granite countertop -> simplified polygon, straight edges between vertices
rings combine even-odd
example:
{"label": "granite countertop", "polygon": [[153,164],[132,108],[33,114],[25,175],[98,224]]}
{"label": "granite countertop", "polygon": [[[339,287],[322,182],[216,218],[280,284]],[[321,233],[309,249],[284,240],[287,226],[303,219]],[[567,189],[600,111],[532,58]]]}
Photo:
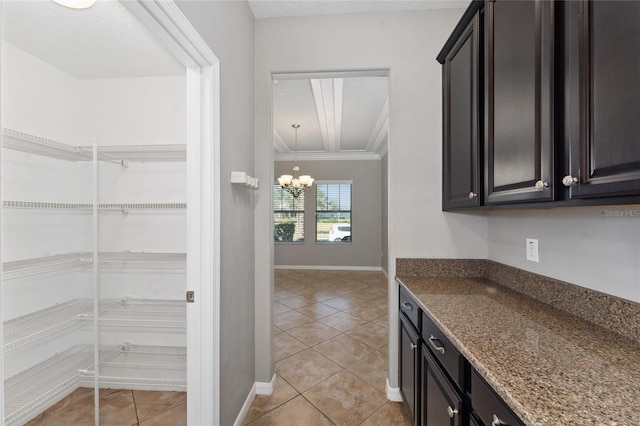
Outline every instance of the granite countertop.
{"label": "granite countertop", "polygon": [[406,288],[470,363],[527,425],[640,425],[640,342],[621,335],[483,278],[398,276],[397,280]]}

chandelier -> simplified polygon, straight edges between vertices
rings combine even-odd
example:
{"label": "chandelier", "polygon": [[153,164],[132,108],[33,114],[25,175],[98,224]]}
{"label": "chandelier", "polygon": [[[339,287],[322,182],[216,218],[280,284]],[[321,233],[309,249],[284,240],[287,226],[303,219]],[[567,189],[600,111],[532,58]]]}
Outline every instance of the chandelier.
{"label": "chandelier", "polygon": [[292,124],[292,126],[295,130],[295,151],[294,149],[295,160],[293,170],[293,175],[283,175],[278,178],[278,182],[282,188],[291,194],[294,198],[298,198],[304,191],[309,189],[312,187],[314,180],[310,175],[305,175],[299,176],[299,171],[300,169],[297,162],[297,141],[299,124]]}

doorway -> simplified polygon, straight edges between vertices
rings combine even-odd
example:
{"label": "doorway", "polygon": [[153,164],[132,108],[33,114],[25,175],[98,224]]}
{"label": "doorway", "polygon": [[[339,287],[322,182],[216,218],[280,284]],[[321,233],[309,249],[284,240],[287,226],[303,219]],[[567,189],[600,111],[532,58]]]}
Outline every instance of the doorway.
{"label": "doorway", "polygon": [[[303,221],[299,219],[300,213],[296,212],[295,224],[304,223],[304,238],[299,230],[291,234],[297,241],[281,242],[273,235],[274,299],[274,332],[273,338],[275,372],[284,374],[285,364],[303,356],[306,350],[317,345],[329,345],[333,339],[353,339],[358,327],[368,325],[371,337],[378,332],[385,335],[378,342],[357,343],[373,352],[361,357],[380,355],[376,343],[387,344],[383,325],[370,321],[376,319],[386,322],[387,308],[386,296],[387,290],[386,278],[379,272],[386,263],[387,174],[388,112],[388,71],[371,71],[367,72],[273,74],[272,101],[274,160],[273,177],[289,172],[296,161],[299,165],[301,174],[309,174],[324,186],[348,182],[353,188],[351,235],[348,240],[331,241],[320,231],[322,219],[317,213],[317,188],[304,193]],[[371,303],[355,304],[341,296],[362,287],[367,280],[371,283],[377,282],[381,277],[380,288],[368,288]],[[294,152],[294,134],[291,130],[291,124],[300,124],[299,130],[310,129],[306,134],[299,132],[298,151]],[[370,229],[362,216],[364,212],[377,217]],[[279,186],[273,185],[273,199],[283,198]],[[372,248],[376,253],[366,257],[364,247]],[[306,386],[302,381],[293,386],[299,391]],[[376,169],[373,175],[366,175],[368,167]],[[384,393],[385,379],[378,383]],[[364,128],[366,136],[356,134]],[[272,226],[277,212],[272,211]],[[364,194],[375,197],[373,202]],[[386,372],[386,361],[382,361],[383,368]],[[372,236],[378,241],[366,240]],[[336,360],[327,359],[327,365]]]}
{"label": "doorway", "polygon": [[[17,90],[2,95],[15,97],[3,107],[3,192],[3,224],[16,225],[3,234],[2,264],[5,269],[3,311],[4,327],[13,326],[18,332],[4,335],[3,379],[5,384],[3,416],[7,424],[19,423],[73,391],[74,387],[188,390],[190,423],[214,423],[218,412],[215,396],[218,374],[215,366],[201,360],[217,359],[217,294],[211,294],[217,281],[217,179],[203,179],[217,169],[218,158],[211,155],[217,145],[216,119],[210,112],[219,99],[217,61],[172,2],[142,7],[138,2],[99,2],[95,7],[117,8],[124,20],[148,39],[160,38],[153,48],[158,56],[167,56],[181,75],[151,77],[110,75],[108,66],[101,67],[108,73],[91,79],[91,72],[77,77],[50,63],[66,56],[53,51],[54,58],[38,58],[27,44],[51,41],[43,32],[56,18],[38,26],[39,31],[7,37],[20,46],[4,47],[15,60],[2,65],[3,86]],[[49,2],[7,2],[4,9],[3,37],[15,30],[16,16],[37,22],[44,9],[61,7]],[[45,393],[31,397],[21,406],[12,405],[11,390],[20,373],[34,369],[45,372],[43,379],[54,387],[47,389],[33,381],[28,387]],[[169,113],[173,127],[164,130],[171,140],[163,144],[147,123],[153,123],[145,114],[155,117]],[[157,93],[170,106],[161,112],[164,103],[142,105],[122,96],[135,92],[139,88],[141,104]],[[50,380],[45,365],[59,362],[73,364],[51,370],[71,373],[71,377]],[[40,332],[23,335],[25,321],[46,317],[35,327]],[[192,289],[203,298],[187,306],[183,292]],[[5,84],[6,79],[27,78],[39,73],[43,80],[33,79],[20,84]],[[104,142],[87,143],[83,129],[89,129]],[[99,421],[99,397],[94,391],[95,423]],[[17,3],[34,6],[36,10],[11,10]],[[190,34],[178,44],[168,34]],[[159,51],[167,48],[178,55],[180,62]],[[109,56],[95,42],[92,53]],[[31,196],[26,200],[7,199],[17,193]],[[126,91],[128,77],[140,79]],[[153,233],[153,226],[171,230],[167,233]],[[26,64],[18,74],[11,67],[19,63]],[[45,192],[37,179],[52,186]],[[94,101],[89,109],[78,100]],[[154,28],[150,35],[140,21]],[[200,192],[210,194],[211,200],[197,196]],[[161,192],[154,185],[165,179]],[[28,348],[29,357],[19,355],[21,350]],[[154,199],[160,193],[172,199]],[[92,41],[104,41],[98,33]],[[12,285],[26,279],[22,286]]]}

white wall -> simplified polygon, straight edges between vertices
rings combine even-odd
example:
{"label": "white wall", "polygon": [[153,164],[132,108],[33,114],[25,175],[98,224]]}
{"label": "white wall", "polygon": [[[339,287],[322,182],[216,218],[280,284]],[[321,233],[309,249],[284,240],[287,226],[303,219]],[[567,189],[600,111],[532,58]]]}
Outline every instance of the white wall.
{"label": "white wall", "polygon": [[67,141],[74,136],[74,121],[77,110],[76,93],[77,79],[8,43],[3,40],[2,45],[3,62],[2,89],[2,125],[8,128],[59,141]]}
{"label": "white wall", "polygon": [[[220,405],[221,413],[220,424],[225,425],[233,424],[256,379],[255,371],[254,322],[254,204],[255,192],[229,183],[231,171],[243,171],[254,176],[254,19],[246,1],[181,1],[176,4],[220,60],[220,77],[221,99],[220,109],[221,129],[220,171],[221,175],[220,201],[221,209],[221,256],[220,369]],[[271,181],[260,180],[261,186],[268,188]]]}
{"label": "white wall", "polygon": [[[80,80],[3,41],[2,88],[2,123],[4,127],[70,145],[91,145],[93,138],[102,144],[184,144],[186,137],[186,77]],[[3,212],[3,262],[60,254],[93,251],[92,211],[17,210],[7,209]],[[92,203],[92,164],[45,157],[3,148],[3,199],[8,200],[78,203]],[[101,250],[106,251],[120,250],[186,252],[186,216],[184,211],[175,213],[138,211],[125,215],[119,212],[102,212],[99,218]],[[184,202],[186,198],[186,163],[132,163],[128,169],[117,164],[101,162],[99,176],[100,202]],[[3,285],[2,320],[7,320],[77,298],[93,298],[93,278],[88,270],[66,270],[53,273],[6,281]],[[101,297],[161,299],[182,299],[185,288],[185,273],[116,273],[111,271],[100,276]],[[91,344],[94,334],[75,330],[11,353],[6,359],[5,372],[9,377],[75,344]],[[186,345],[185,331],[163,334],[129,330],[108,333],[116,343],[130,342],[151,344]]]}
{"label": "white wall", "polygon": [[[393,281],[396,257],[457,257],[486,258],[487,221],[483,214],[446,214],[441,211],[441,147],[442,141],[441,68],[435,58],[464,10],[439,10],[433,11],[270,19],[258,20],[256,26],[256,172],[261,181],[273,182],[271,134],[271,73],[342,70],[390,69],[390,126],[388,163],[389,221],[389,298],[397,301],[397,288]],[[268,220],[271,207],[269,190],[262,187],[256,204],[256,245],[256,291],[267,297],[274,283],[269,267],[273,257],[273,244]],[[390,313],[389,377],[392,387],[397,385],[397,324],[396,309],[391,302]],[[258,341],[257,351],[267,362],[271,351],[270,327],[262,326],[265,341]],[[256,307],[256,323],[271,324],[271,307]],[[257,376],[267,378],[272,374],[271,363],[257,360]]]}
{"label": "white wall", "polygon": [[74,135],[76,139],[73,143],[80,145],[89,145],[95,137],[101,145],[149,144],[186,144],[186,79],[184,74],[180,76],[131,78],[118,78],[78,80],[77,104],[81,106],[76,113],[74,120]]}
{"label": "white wall", "polygon": [[[492,211],[489,215],[488,234],[488,258],[506,264],[640,303],[640,205],[626,206],[614,206],[529,210]],[[537,238],[539,242],[539,264],[525,260],[525,238]]]}
{"label": "white wall", "polygon": [[[381,203],[381,161],[370,160],[350,161],[299,161],[301,171],[314,177],[315,181],[352,180],[352,243],[315,243],[315,186],[305,194],[305,236],[304,243],[276,243],[274,249],[274,263],[279,266],[324,266],[332,268],[351,267],[381,268],[381,254],[382,228],[380,207]],[[277,161],[275,165],[275,175],[290,174],[294,163]]]}

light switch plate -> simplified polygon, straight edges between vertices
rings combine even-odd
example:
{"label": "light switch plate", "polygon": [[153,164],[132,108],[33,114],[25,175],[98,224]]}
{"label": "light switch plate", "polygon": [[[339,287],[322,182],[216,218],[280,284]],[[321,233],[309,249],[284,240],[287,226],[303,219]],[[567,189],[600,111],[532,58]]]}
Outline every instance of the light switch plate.
{"label": "light switch plate", "polygon": [[538,247],[538,239],[526,238],[526,258],[527,260],[535,262],[539,262]]}

